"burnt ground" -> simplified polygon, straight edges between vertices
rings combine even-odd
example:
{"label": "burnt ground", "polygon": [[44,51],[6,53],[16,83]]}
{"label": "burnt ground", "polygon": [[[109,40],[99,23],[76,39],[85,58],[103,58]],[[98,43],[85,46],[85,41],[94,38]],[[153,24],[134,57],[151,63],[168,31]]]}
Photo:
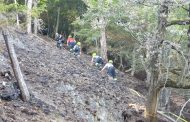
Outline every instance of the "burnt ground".
{"label": "burnt ground", "polygon": [[[109,81],[106,75],[101,74],[99,69],[90,65],[91,57],[83,54],[80,59],[75,57],[72,53],[64,49],[57,49],[54,42],[47,39],[43,39],[33,35],[28,35],[16,32],[12,30],[11,33],[14,40],[15,50],[16,51],[19,63],[31,95],[31,100],[28,102],[23,102],[20,98],[16,98],[14,94],[14,100],[0,100],[0,121],[11,122],[88,122],[98,122],[96,121],[105,122],[143,122],[144,106],[145,101],[146,89],[144,82],[140,81],[135,78],[118,71],[117,74],[118,81]],[[8,85],[16,81],[13,76],[13,72],[10,63],[2,35],[0,35],[0,70],[1,74],[0,79],[0,90],[2,94],[3,88],[2,84],[5,83]],[[9,77],[5,77],[5,72],[10,72]]]}

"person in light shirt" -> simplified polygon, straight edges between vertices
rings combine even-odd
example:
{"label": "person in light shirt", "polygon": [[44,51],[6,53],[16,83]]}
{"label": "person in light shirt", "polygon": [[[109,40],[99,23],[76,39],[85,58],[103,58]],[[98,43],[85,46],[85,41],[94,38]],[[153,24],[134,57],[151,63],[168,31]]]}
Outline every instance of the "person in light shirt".
{"label": "person in light shirt", "polygon": [[113,80],[117,80],[116,77],[115,67],[113,65],[113,61],[111,60],[109,60],[109,62],[105,64],[106,65],[102,68],[101,72],[102,74],[104,70],[107,70],[107,73],[110,80],[113,79]]}

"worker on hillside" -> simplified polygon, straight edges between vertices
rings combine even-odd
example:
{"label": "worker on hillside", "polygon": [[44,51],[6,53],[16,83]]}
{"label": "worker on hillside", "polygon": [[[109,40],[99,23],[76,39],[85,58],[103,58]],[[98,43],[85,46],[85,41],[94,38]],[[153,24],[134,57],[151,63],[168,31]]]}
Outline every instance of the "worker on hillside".
{"label": "worker on hillside", "polygon": [[80,56],[81,54],[81,42],[77,42],[77,43],[73,48],[72,50],[71,48],[71,52],[73,52],[75,56]]}
{"label": "worker on hillside", "polygon": [[99,66],[97,67],[99,67],[103,65],[104,63],[102,57],[99,56],[95,53],[92,54],[91,65]]}
{"label": "worker on hillside", "polygon": [[102,74],[105,69],[107,70],[108,77],[110,80],[114,79],[112,80],[117,80],[116,77],[115,67],[113,65],[113,61],[111,60],[110,59],[108,63],[106,63],[106,65],[102,68],[101,72]]}
{"label": "worker on hillside", "polygon": [[73,38],[69,35],[68,39],[67,40],[67,47],[68,45],[69,49],[73,49],[73,48],[76,44],[76,42],[74,38]]}
{"label": "worker on hillside", "polygon": [[60,48],[61,49],[65,40],[65,37],[64,39],[63,35],[56,33],[55,38],[55,39],[57,43],[57,48]]}

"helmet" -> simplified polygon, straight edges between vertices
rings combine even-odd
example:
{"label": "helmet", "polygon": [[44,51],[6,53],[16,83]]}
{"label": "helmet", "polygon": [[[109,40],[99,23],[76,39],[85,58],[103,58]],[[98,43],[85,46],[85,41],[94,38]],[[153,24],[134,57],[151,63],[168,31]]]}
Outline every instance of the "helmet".
{"label": "helmet", "polygon": [[96,53],[94,53],[93,52],[92,57],[96,56]]}
{"label": "helmet", "polygon": [[109,63],[113,63],[113,60],[109,60]]}
{"label": "helmet", "polygon": [[73,36],[70,35],[67,37],[71,38]]}
{"label": "helmet", "polygon": [[80,46],[82,44],[80,42],[76,42],[78,43],[76,44]]}

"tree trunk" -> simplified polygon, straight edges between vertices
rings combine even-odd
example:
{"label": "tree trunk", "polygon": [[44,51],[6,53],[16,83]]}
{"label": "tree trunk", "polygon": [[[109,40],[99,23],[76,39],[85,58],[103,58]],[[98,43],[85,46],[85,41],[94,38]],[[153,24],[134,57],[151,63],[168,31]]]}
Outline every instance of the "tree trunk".
{"label": "tree trunk", "polygon": [[147,98],[148,98],[146,104],[146,112],[147,122],[157,122],[157,105],[159,96],[159,92],[160,90],[156,88],[152,87],[151,88],[149,91]]}
{"label": "tree trunk", "polygon": [[27,7],[27,33],[31,33],[31,23],[32,19],[31,15],[32,5],[32,0],[28,0]]}
{"label": "tree trunk", "polygon": [[101,46],[100,44],[101,48],[101,54],[102,58],[106,61],[108,61],[107,54],[107,45],[106,38],[105,27],[103,28],[101,28],[101,35],[100,42]]}
{"label": "tree trunk", "polygon": [[122,54],[119,54],[120,64],[118,68],[122,71],[123,71],[123,59]]}
{"label": "tree trunk", "polygon": [[19,25],[19,20],[17,8],[17,2],[18,1],[14,0],[14,2],[16,6],[16,21],[18,29],[19,27],[20,23]]}
{"label": "tree trunk", "polygon": [[[34,34],[38,35],[37,34],[38,28],[38,18],[36,16],[34,19]],[[34,7],[37,7],[37,2],[39,1],[36,0],[34,3]]]}
{"label": "tree trunk", "polygon": [[131,76],[134,76],[136,64],[136,47],[133,48],[133,51],[132,55],[133,53],[132,58],[132,67]]}
{"label": "tree trunk", "polygon": [[18,63],[17,57],[15,52],[14,47],[11,41],[8,40],[8,35],[4,32],[3,31],[3,35],[6,45],[6,46],[8,50],[9,55],[11,62],[15,77],[18,83],[21,93],[23,101],[29,101],[30,99],[30,95],[26,85],[21,71],[19,65],[19,61]]}
{"label": "tree trunk", "polygon": [[99,48],[98,39],[97,38],[93,39],[95,40],[96,49],[96,53],[99,54]]}
{"label": "tree trunk", "polygon": [[158,86],[159,78],[158,80],[159,75],[159,71],[157,67],[158,55],[158,53],[154,53],[156,54],[152,54],[154,55],[149,58],[151,58],[150,63],[150,67],[149,69],[150,75],[148,79],[149,79],[148,83],[150,84],[149,91],[147,96],[146,109],[146,114],[147,122],[157,122],[157,116],[156,118],[157,108],[159,95],[160,89],[156,86]]}
{"label": "tree trunk", "polygon": [[159,76],[158,61],[159,51],[159,47],[162,41],[163,39],[164,41],[165,31],[166,31],[165,24],[167,23],[168,11],[168,6],[167,0],[164,0],[161,4],[159,9],[158,16],[158,21],[157,32],[155,35],[152,40],[147,40],[150,41],[146,44],[150,44],[149,45],[147,49],[147,54],[150,55],[146,58],[148,58],[148,70],[150,74],[149,75],[149,79],[148,83],[150,84],[149,91],[147,96],[146,109],[147,121],[152,122],[157,122],[157,118],[156,116],[158,101],[160,89],[159,86],[161,85],[161,81],[159,81]]}
{"label": "tree trunk", "polygon": [[36,34],[37,36],[38,26],[38,20],[35,16],[34,21],[34,34]]}
{"label": "tree trunk", "polygon": [[[188,70],[190,70],[190,25],[187,33],[188,41],[189,41],[188,44]],[[190,17],[190,3],[189,5],[189,19]]]}
{"label": "tree trunk", "polygon": [[167,111],[169,107],[169,103],[168,105],[169,101],[169,99],[171,92],[172,91],[168,88],[163,88],[160,93],[160,98],[159,103],[160,101],[159,108],[160,109],[163,111]]}
{"label": "tree trunk", "polygon": [[58,33],[59,24],[60,12],[60,7],[58,7],[57,16],[57,20],[56,24],[55,33]]}

